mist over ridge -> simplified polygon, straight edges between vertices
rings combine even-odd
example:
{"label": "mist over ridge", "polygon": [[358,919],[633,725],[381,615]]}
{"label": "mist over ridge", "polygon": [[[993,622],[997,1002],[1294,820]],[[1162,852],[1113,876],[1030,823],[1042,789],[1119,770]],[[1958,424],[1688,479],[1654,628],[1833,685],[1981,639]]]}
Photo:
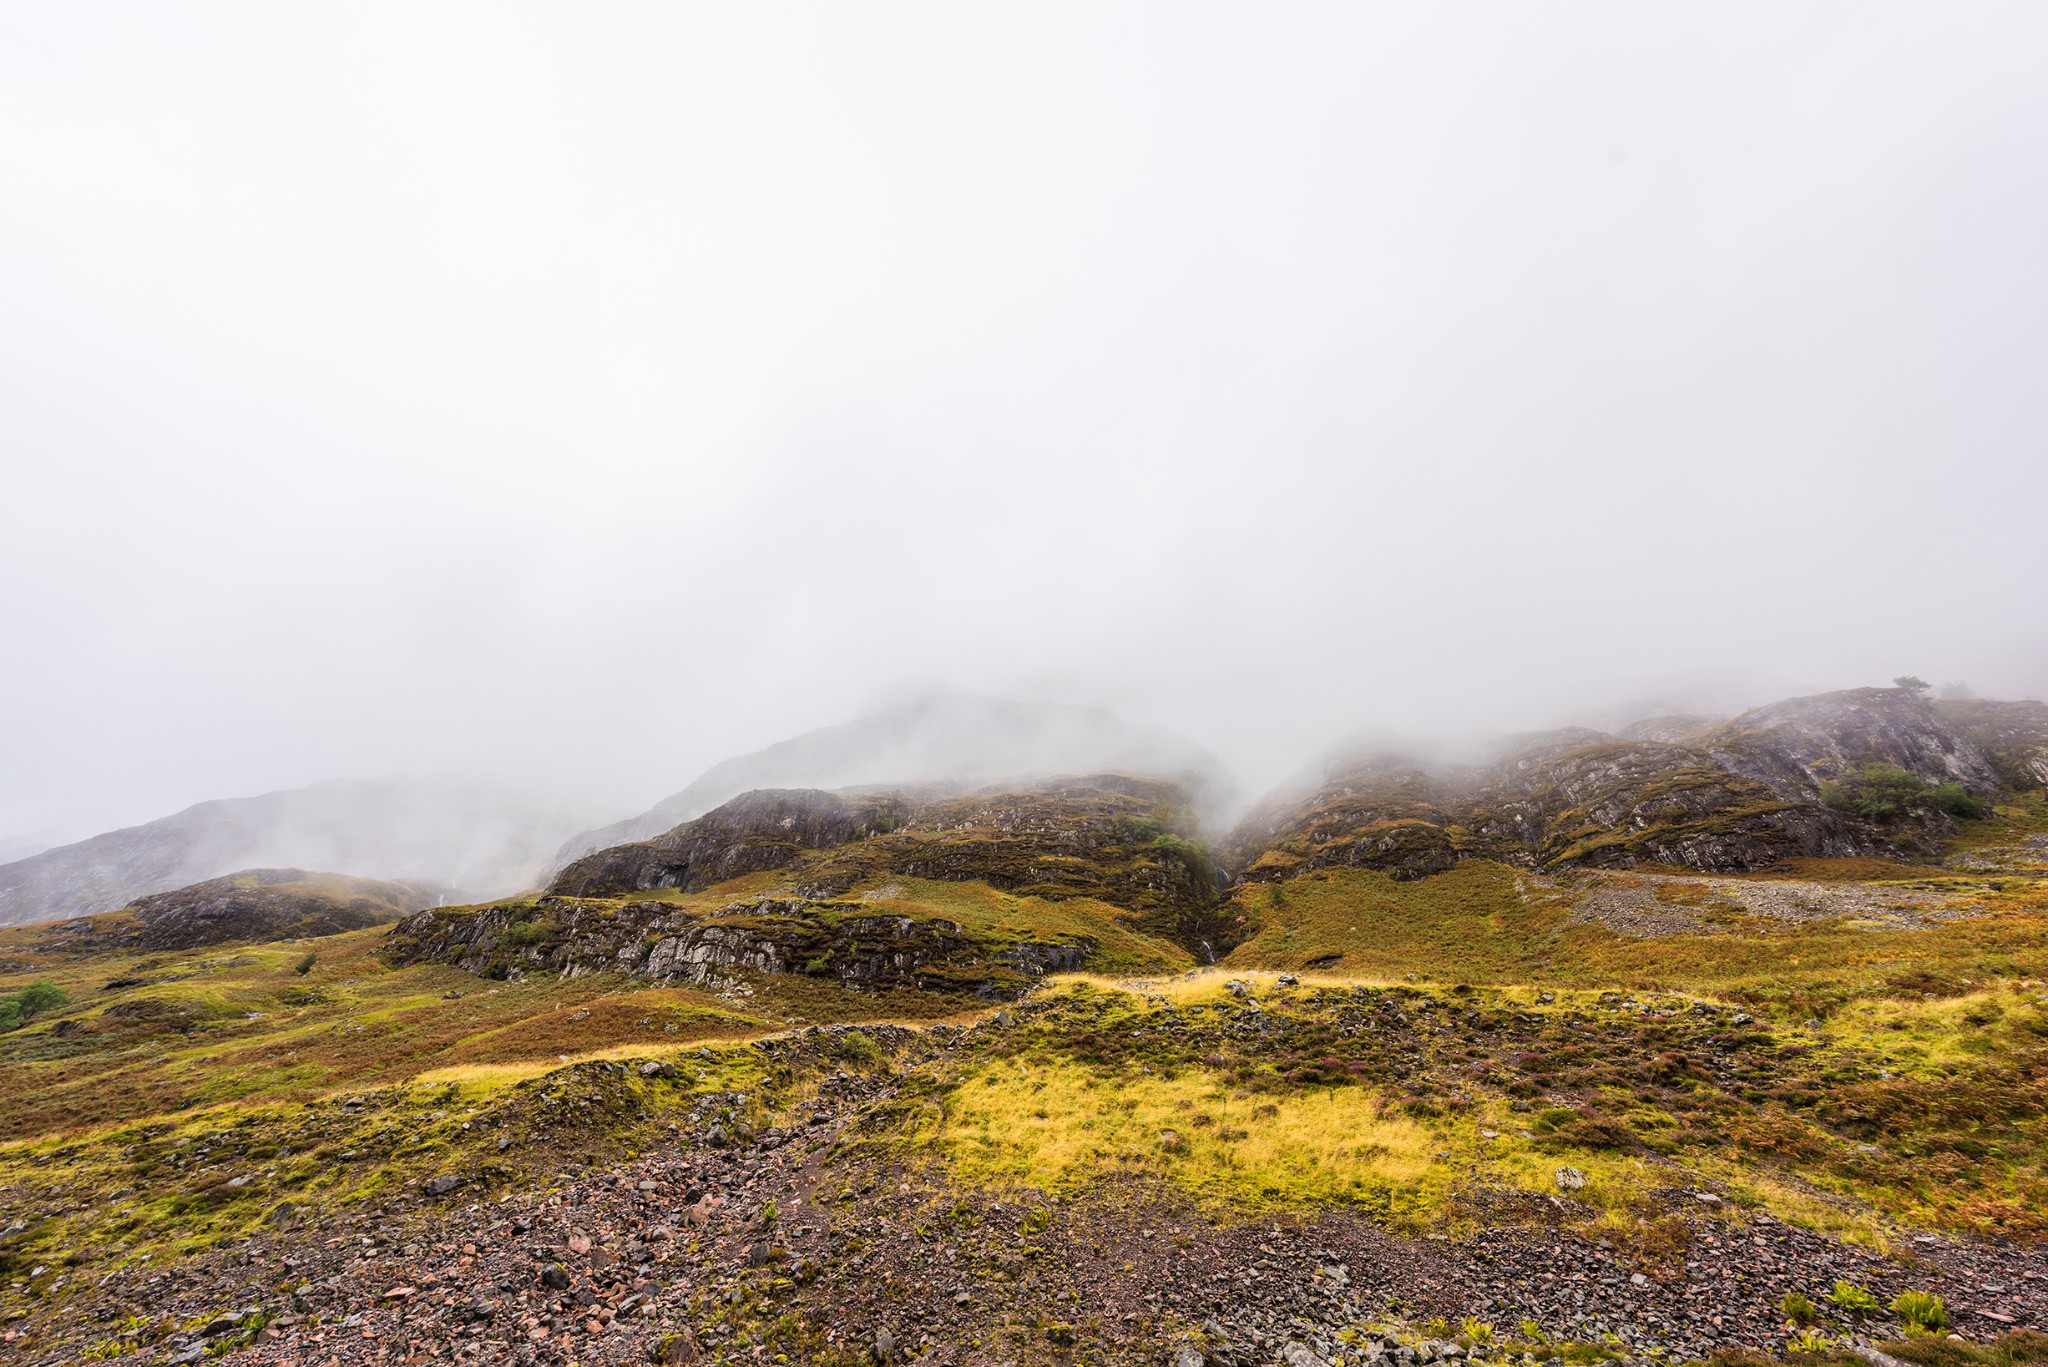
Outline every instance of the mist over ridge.
{"label": "mist over ridge", "polygon": [[2010,698],[2048,689],[2048,625],[2035,586],[2048,358],[2048,99],[2026,57],[2048,36],[2038,7],[1790,6],[1769,16],[1591,6],[1563,15],[1312,10],[1285,17],[1145,4],[1003,13],[800,8],[802,23],[651,9],[327,16],[251,6],[171,7],[125,34],[64,7],[19,7],[0,20],[0,457],[17,523],[0,545],[0,618],[15,666],[0,677],[0,839],[57,845],[229,795],[422,773],[557,795],[600,814],[643,811],[716,763],[852,717],[905,677],[1028,702],[1091,705],[1192,738],[1256,795],[1361,726],[1426,737],[1609,723],[1631,698],[1706,714],[1914,673]]}

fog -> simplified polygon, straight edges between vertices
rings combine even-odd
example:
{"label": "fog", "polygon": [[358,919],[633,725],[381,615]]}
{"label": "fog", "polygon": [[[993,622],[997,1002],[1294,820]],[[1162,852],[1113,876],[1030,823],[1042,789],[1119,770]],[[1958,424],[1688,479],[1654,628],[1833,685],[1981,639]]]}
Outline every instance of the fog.
{"label": "fog", "polygon": [[209,800],[345,778],[423,775],[546,794],[624,818],[711,766],[928,684],[1105,708],[1199,741],[1255,794],[1343,735],[1448,735],[1741,705],[1911,673],[2011,697],[2048,690],[2040,530],[2048,496],[2048,11],[2037,5],[1114,5],[0,5],[0,841],[72,839]]}

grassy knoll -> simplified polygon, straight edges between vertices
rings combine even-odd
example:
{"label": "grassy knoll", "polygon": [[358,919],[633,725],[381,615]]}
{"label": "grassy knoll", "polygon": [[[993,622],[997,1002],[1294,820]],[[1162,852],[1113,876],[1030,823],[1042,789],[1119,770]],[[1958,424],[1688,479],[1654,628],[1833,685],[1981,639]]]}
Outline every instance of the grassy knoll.
{"label": "grassy knoll", "polygon": [[1193,962],[1186,950],[1167,939],[1133,927],[1128,912],[1094,898],[1049,898],[1010,894],[979,882],[945,882],[912,878],[890,878],[867,888],[860,896],[888,914],[951,921],[972,938],[992,944],[1006,944],[1025,939],[1086,940],[1097,946],[1088,963],[1097,971],[1111,973],[1184,969]]}
{"label": "grassy knoll", "polygon": [[[0,947],[21,971],[0,978],[0,993],[39,977],[68,991],[71,1000],[25,1029],[0,1034],[0,1140],[58,1133],[229,1101],[300,1101],[342,1089],[389,1085],[438,1067],[544,1062],[717,1039],[749,1037],[798,1024],[880,1019],[930,1020],[960,1012],[958,997],[907,991],[876,998],[796,975],[759,979],[750,998],[724,999],[686,988],[653,989],[610,974],[493,983],[441,964],[392,967],[381,956],[385,931],[375,929],[305,941],[214,947],[186,954],[36,955],[27,936]],[[296,971],[309,953],[316,960],[306,973]]]}
{"label": "grassy knoll", "polygon": [[1573,919],[1575,891],[1488,861],[1466,861],[1447,873],[1412,882],[1365,870],[1330,870],[1281,884],[1246,887],[1237,896],[1249,935],[1226,960],[1226,966],[1331,970],[1394,979],[1415,975],[1418,980],[1703,992],[1822,1014],[1853,998],[1969,992],[1973,984],[2048,976],[2048,884],[2037,878],[1945,873],[1872,884],[1938,892],[1962,913],[1958,919],[1920,929],[1874,928],[1844,919],[1789,923],[1758,916],[1716,918],[1730,933],[1639,938]]}

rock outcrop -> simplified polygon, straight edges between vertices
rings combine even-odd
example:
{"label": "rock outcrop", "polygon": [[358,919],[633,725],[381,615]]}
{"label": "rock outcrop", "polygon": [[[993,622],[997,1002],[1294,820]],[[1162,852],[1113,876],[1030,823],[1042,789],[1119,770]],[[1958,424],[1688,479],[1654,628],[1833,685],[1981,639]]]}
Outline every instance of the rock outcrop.
{"label": "rock outcrop", "polygon": [[[940,917],[891,914],[886,903],[850,895],[896,878],[981,883],[1004,892],[1060,900],[1087,896],[1111,904],[1121,922],[1190,944],[1218,933],[1203,920],[1216,904],[1219,880],[1205,847],[1191,837],[1185,792],[1172,784],[1112,774],[956,795],[914,789],[847,793],[777,789],[747,793],[656,838],[599,852],[571,863],[538,900],[423,912],[394,931],[390,955],[399,963],[431,959],[489,975],[613,971],[660,982],[706,983],[740,973],[807,973],[863,987],[913,986],[1005,996],[1045,972],[1080,968],[1097,945],[1090,936],[972,933]],[[733,901],[707,909],[650,893],[694,894],[760,872],[780,874],[773,890],[736,893]]]}
{"label": "rock outcrop", "polygon": [[1697,745],[1727,769],[1760,780],[1785,799],[1801,803],[1818,800],[1821,782],[1846,777],[1857,764],[1880,761],[1907,770],[1926,784],[1957,783],[1973,794],[1993,793],[2002,786],[1998,772],[1981,750],[1942,717],[1933,704],[1906,688],[1864,688],[1785,700],[1742,714],[1698,739]]}
{"label": "rock outcrop", "polygon": [[1249,881],[1271,881],[1337,865],[1385,870],[1397,878],[1427,877],[1463,857],[1483,857],[1538,867],[1671,864],[1711,871],[1755,869],[1793,857],[1846,857],[1920,850],[1954,827],[1945,817],[1927,811],[1880,829],[1822,804],[1822,785],[1872,761],[1898,766],[1930,785],[1953,783],[1978,796],[2048,781],[2048,706],[2035,703],[1932,704],[1907,689],[1853,690],[1779,702],[1711,727],[1698,718],[1661,718],[1633,725],[1622,738],[1581,728],[1514,737],[1481,762],[1438,766],[1382,755],[1341,760],[1311,789],[1271,799],[1240,824],[1222,846],[1230,869]]}
{"label": "rock outcrop", "polygon": [[133,942],[148,950],[176,950],[229,942],[263,942],[331,935],[401,920],[434,899],[427,892],[410,885],[292,869],[254,869],[137,899],[129,910],[142,922]]}
{"label": "rock outcrop", "polygon": [[665,888],[696,891],[744,874],[788,867],[808,852],[832,848],[902,826],[909,803],[893,795],[844,797],[823,791],[770,789],[748,793],[655,839],[613,847],[572,862],[555,877],[548,891],[561,896],[606,897]]}
{"label": "rock outcrop", "polygon": [[600,852],[568,865],[547,889],[556,896],[619,897],[664,888],[696,891],[746,873],[790,868],[794,885],[815,896],[835,896],[865,879],[891,874],[945,881],[980,881],[1005,891],[1047,896],[1092,896],[1141,912],[1201,907],[1214,899],[1217,882],[1204,849],[1195,842],[1184,791],[1170,783],[1112,775],[1055,779],[1025,790],[998,788],[960,796],[934,795],[914,789],[843,795],[802,789],[748,793],[655,839]]}
{"label": "rock outcrop", "polygon": [[1932,705],[1937,715],[1977,748],[2004,786],[2017,790],[2048,787],[2048,703],[2033,700],[2004,701],[1974,700],[1940,701]]}
{"label": "rock outcrop", "polygon": [[709,916],[694,916],[671,901],[633,901],[618,905],[547,896],[534,902],[419,914],[393,931],[392,955],[398,962],[441,961],[490,978],[544,971],[567,977],[608,971],[662,984],[722,985],[742,975],[802,973],[869,989],[907,987],[1011,997],[1044,972],[1078,969],[1095,946],[1087,938],[994,940],[972,937],[945,919],[889,914],[880,903],[781,897],[734,903]]}

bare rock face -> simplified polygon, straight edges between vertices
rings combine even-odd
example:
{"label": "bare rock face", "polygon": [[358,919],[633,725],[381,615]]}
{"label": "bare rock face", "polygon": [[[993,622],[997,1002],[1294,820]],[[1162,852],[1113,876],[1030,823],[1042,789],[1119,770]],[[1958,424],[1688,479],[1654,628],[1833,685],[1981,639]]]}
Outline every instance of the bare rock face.
{"label": "bare rock face", "polygon": [[412,914],[432,898],[412,885],[287,869],[254,869],[137,899],[130,910],[144,923],[134,942],[149,950],[176,950],[227,942],[261,942],[331,935],[396,921]]}
{"label": "bare rock face", "polygon": [[1548,747],[1533,761],[1511,756],[1497,778],[1470,793],[1461,811],[1479,849],[1507,837],[1503,856],[1532,855],[1537,865],[1629,865],[1648,861],[1717,869],[1754,869],[1794,855],[1837,856],[1867,852],[1870,842],[1856,839],[1839,815],[1821,807],[1787,803],[1759,781],[1726,770],[1700,750],[1658,743],[1600,740],[1563,751]]}
{"label": "bare rock face", "polygon": [[2005,787],[2017,789],[2048,786],[2048,703],[2033,701],[1962,700],[1934,702],[1934,713],[1981,751]]}
{"label": "bare rock face", "polygon": [[2000,774],[1981,749],[1950,725],[1929,701],[1906,689],[1865,688],[1786,700],[1747,712],[1700,738],[1697,745],[1724,767],[1763,782],[1782,797],[1793,802],[1816,802],[1823,781],[1845,777],[1859,764],[1874,761],[1898,766],[1928,784],[1957,783],[1977,795],[1999,790]]}

